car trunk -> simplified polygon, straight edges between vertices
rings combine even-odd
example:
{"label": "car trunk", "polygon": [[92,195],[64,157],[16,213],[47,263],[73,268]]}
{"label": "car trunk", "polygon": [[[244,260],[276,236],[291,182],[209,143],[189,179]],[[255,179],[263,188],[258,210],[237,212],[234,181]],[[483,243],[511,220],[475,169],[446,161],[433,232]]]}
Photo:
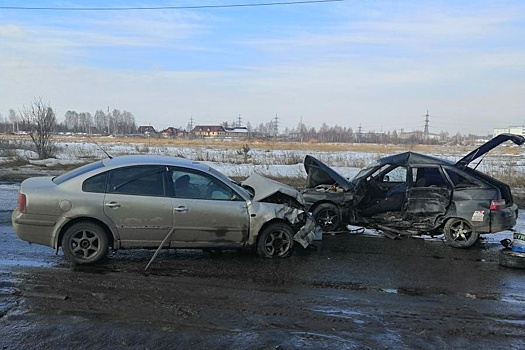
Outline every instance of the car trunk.
{"label": "car trunk", "polygon": [[493,186],[499,189],[501,195],[501,199],[504,199],[506,206],[511,206],[513,203],[513,199],[511,191],[510,186],[487,175],[481,172],[468,167],[463,170],[479,178]]}
{"label": "car trunk", "polygon": [[507,207],[513,205],[513,200],[510,188],[508,185],[472,168],[467,167],[473,161],[484,156],[485,154],[506,141],[510,141],[517,145],[521,145],[525,143],[525,138],[520,135],[509,134],[503,133],[505,134],[500,134],[473,150],[458,161],[456,162],[455,166],[482,179],[482,180],[499,189],[501,195],[500,199],[504,199]]}
{"label": "car trunk", "polygon": [[29,214],[33,214],[56,215],[57,210],[57,206],[50,205],[46,195],[51,190],[49,189],[58,186],[52,181],[52,177],[35,177],[27,179],[21,183],[19,192],[28,196],[27,199],[27,203],[24,212]]}

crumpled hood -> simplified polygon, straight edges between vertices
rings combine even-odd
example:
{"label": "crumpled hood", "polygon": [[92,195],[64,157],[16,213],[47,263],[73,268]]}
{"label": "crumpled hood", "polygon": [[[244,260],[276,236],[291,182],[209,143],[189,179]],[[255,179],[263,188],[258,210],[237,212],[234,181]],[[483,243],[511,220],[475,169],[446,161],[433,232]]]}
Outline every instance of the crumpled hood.
{"label": "crumpled hood", "polygon": [[346,191],[348,191],[354,187],[354,186],[350,181],[340,174],[319,160],[310,155],[306,155],[304,162],[305,171],[307,172],[307,188],[314,188],[319,185],[328,185],[336,183],[342,188]]}
{"label": "crumpled hood", "polygon": [[296,199],[303,207],[305,204],[304,198],[300,192],[292,187],[274,180],[265,177],[259,174],[254,173],[244,181],[240,184],[243,186],[248,186],[252,188],[255,192],[254,196],[253,201],[262,201],[278,192]]}

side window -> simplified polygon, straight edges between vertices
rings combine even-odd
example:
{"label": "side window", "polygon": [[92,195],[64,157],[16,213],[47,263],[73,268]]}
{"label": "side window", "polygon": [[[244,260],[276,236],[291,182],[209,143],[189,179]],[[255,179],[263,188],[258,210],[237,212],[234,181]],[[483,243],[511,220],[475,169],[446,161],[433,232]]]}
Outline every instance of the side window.
{"label": "side window", "polygon": [[129,167],[113,170],[110,172],[109,179],[108,193],[133,195],[154,196],[165,196],[164,174],[166,173],[166,168],[162,166],[136,166],[134,167]]}
{"label": "side window", "polygon": [[387,197],[391,197],[393,198],[398,197],[404,195],[407,187],[406,183],[407,179],[407,169],[401,166],[397,166],[392,169],[388,170],[383,176],[383,188],[388,190]]}
{"label": "side window", "polygon": [[174,192],[174,196],[178,198],[203,199],[208,200],[221,200],[230,201],[240,199],[234,194],[233,190],[211,175],[199,172],[182,169],[173,169],[171,179],[172,177]]}
{"label": "side window", "polygon": [[106,189],[106,181],[108,172],[104,172],[104,173],[99,174],[87,179],[83,183],[82,187],[82,191],[87,192],[101,193],[105,193]]}
{"label": "side window", "polygon": [[418,167],[413,169],[413,187],[428,187],[432,186],[441,187],[447,187],[447,182],[443,175],[438,167]]}
{"label": "side window", "polygon": [[452,169],[445,169],[446,172],[449,177],[455,188],[466,188],[479,187],[479,185],[473,180],[463,174]]}
{"label": "side window", "polygon": [[395,182],[397,183],[402,182],[406,182],[407,176],[407,171],[405,167],[403,167],[399,166],[391,170],[385,174],[384,174],[383,178],[383,182]]}

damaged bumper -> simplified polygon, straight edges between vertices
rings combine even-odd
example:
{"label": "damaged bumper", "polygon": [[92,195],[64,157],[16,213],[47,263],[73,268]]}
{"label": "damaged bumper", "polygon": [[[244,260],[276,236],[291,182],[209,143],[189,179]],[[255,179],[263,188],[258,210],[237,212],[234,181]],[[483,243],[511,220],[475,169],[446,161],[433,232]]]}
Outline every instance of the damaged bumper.
{"label": "damaged bumper", "polygon": [[275,217],[283,219],[290,223],[294,227],[298,227],[303,221],[304,223],[296,233],[294,236],[294,240],[300,244],[305,248],[309,246],[314,240],[322,240],[322,232],[321,227],[317,225],[312,215],[303,210],[286,206],[279,206],[275,213],[274,212]]}
{"label": "damaged bumper", "polygon": [[294,236],[294,241],[298,242],[303,248],[307,248],[314,240],[318,241],[322,240],[322,231],[321,227],[317,225],[313,217],[308,213],[305,225],[301,227],[301,228]]}

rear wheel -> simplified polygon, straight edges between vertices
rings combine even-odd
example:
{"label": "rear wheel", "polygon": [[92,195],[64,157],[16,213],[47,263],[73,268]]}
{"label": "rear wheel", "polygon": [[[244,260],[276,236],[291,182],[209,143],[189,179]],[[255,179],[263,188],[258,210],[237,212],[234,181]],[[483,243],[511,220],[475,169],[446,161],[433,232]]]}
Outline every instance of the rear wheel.
{"label": "rear wheel", "polygon": [[466,248],[472,246],[479,239],[479,234],[472,225],[471,223],[463,219],[457,218],[452,218],[447,221],[444,228],[444,231],[446,243],[453,247],[460,248]]}
{"label": "rear wheel", "polygon": [[318,206],[313,210],[312,214],[317,224],[321,227],[324,232],[328,232],[337,230],[341,225],[341,217],[339,208],[335,205],[330,203],[323,203]]}
{"label": "rear wheel", "polygon": [[79,222],[67,229],[62,239],[62,248],[66,258],[78,264],[86,264],[93,263],[101,259],[106,255],[108,248],[108,238],[103,228],[96,224],[91,222]]}
{"label": "rear wheel", "polygon": [[260,256],[267,258],[276,258],[274,257],[282,258],[290,256],[292,252],[294,243],[293,238],[293,231],[291,227],[284,223],[272,223],[261,231],[258,241],[257,251]]}

